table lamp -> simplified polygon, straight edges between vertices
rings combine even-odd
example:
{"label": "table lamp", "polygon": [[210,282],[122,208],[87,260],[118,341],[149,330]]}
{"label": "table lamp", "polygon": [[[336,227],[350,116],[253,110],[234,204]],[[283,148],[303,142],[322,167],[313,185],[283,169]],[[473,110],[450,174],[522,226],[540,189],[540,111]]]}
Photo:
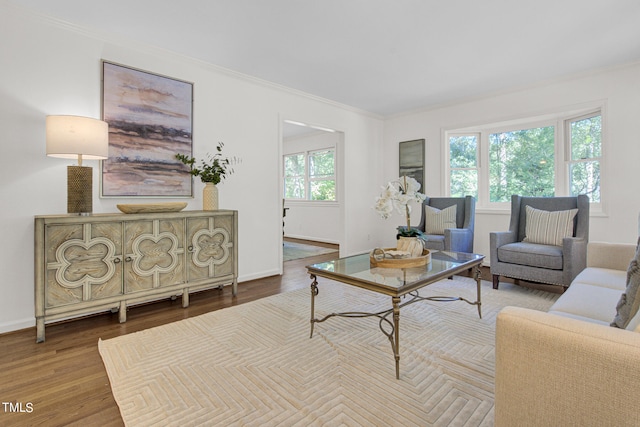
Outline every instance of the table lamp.
{"label": "table lamp", "polygon": [[52,115],[46,117],[46,155],[52,157],[78,159],[78,165],[67,166],[67,212],[86,216],[92,212],[92,167],[81,166],[83,159],[98,160],[108,158],[108,124],[101,120],[85,117],[65,115]]}

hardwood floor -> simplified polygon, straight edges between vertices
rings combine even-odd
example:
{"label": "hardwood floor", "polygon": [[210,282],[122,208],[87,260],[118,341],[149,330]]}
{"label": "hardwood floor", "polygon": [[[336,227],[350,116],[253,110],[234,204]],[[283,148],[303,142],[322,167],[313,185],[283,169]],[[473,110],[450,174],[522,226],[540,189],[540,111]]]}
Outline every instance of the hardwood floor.
{"label": "hardwood floor", "polygon": [[[47,325],[45,343],[35,344],[35,327],[11,333],[0,335],[0,402],[8,402],[0,407],[0,426],[66,426],[71,425],[94,426],[123,426],[119,411],[112,395],[108,378],[97,348],[98,339],[106,339],[161,325],[276,294],[307,287],[311,282],[304,267],[311,263],[324,261],[333,258],[335,253],[285,262],[284,275],[240,283],[237,297],[232,297],[230,287],[190,294],[190,307],[182,309],[180,297],[174,301],[167,300],[130,308],[127,314],[127,322],[120,325],[117,314],[107,313],[67,322]],[[14,412],[21,409],[25,412]]]}
{"label": "hardwood floor", "polygon": [[[271,295],[308,287],[311,282],[304,267],[310,263],[321,262],[333,258],[335,253],[285,262],[284,275],[240,283],[237,297],[232,297],[230,287],[197,293],[190,296],[190,307],[182,309],[180,298],[174,301],[166,300],[129,309],[126,323],[118,323],[118,314],[108,313],[62,323],[48,325],[46,329],[46,341],[38,345],[35,341],[35,328],[0,335],[0,402],[4,402],[0,408],[0,426],[66,426],[71,425],[94,426],[123,426],[119,410],[113,398],[105,369],[97,349],[98,339],[107,339],[251,301]],[[483,268],[483,279],[490,280],[488,268]],[[15,412],[19,408],[28,411],[31,406],[32,412]],[[13,406],[13,412],[9,407],[9,401]]]}

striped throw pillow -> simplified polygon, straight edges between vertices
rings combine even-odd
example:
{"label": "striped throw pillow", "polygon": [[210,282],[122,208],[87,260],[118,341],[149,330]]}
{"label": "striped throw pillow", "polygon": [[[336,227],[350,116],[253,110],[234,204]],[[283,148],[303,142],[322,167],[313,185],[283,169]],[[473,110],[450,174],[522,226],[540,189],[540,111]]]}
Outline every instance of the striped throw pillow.
{"label": "striped throw pillow", "polygon": [[453,205],[441,210],[425,205],[425,233],[433,235],[444,235],[444,229],[456,228],[456,223],[457,205]]}
{"label": "striped throw pillow", "polygon": [[560,211],[545,211],[526,206],[526,225],[524,242],[543,244],[549,245],[562,246],[564,237],[573,237],[574,219],[579,209],[575,209]]}

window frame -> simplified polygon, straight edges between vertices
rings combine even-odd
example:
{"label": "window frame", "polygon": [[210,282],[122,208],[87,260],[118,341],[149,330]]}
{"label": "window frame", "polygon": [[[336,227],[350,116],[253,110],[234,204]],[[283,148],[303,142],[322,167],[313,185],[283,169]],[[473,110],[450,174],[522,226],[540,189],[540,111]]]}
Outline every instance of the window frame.
{"label": "window frame", "polygon": [[[317,182],[333,181],[334,185],[334,191],[337,190],[336,167],[336,152],[335,147],[330,147],[332,148],[316,149],[308,151],[306,156],[307,174],[308,181],[306,189],[308,195],[307,200],[314,202],[337,202],[337,193],[333,200],[318,200],[312,198],[312,183]],[[317,154],[327,152],[332,153],[333,159],[333,174],[331,175],[316,176],[312,177],[311,174],[311,157]]]}
{"label": "window frame", "polygon": [[[482,160],[481,153],[481,132],[452,132],[447,135],[445,143],[446,143],[446,148],[445,153],[447,169],[448,172],[445,177],[445,185],[447,189],[447,196],[451,195],[451,171],[471,170],[475,171],[478,178],[477,187],[478,198],[480,198],[480,190],[481,192],[480,183],[481,178],[480,165]],[[475,137],[477,142],[476,147],[476,160],[474,168],[462,168],[458,167],[454,168],[451,167],[451,137]]]}
{"label": "window frame", "polygon": [[[564,156],[566,165],[565,169],[567,186],[567,194],[571,194],[571,175],[570,173],[572,165],[596,160],[599,164],[600,174],[600,202],[590,202],[590,208],[596,211],[602,211],[603,199],[603,177],[605,142],[605,117],[601,110],[598,111],[593,111],[565,118],[563,122],[565,146],[564,147]],[[573,141],[571,129],[571,123],[596,117],[600,116],[601,123],[600,136],[600,156],[587,158],[583,159],[573,160],[572,155],[572,145]]]}
{"label": "window frame", "polygon": [[[338,188],[337,165],[337,149],[334,145],[329,147],[319,148],[291,153],[283,154],[283,165],[285,165],[287,157],[300,155],[304,155],[304,174],[302,177],[304,180],[305,198],[286,198],[286,180],[285,169],[283,166],[283,190],[284,200],[288,203],[297,203],[304,204],[308,203],[315,204],[337,204],[339,199]],[[329,152],[333,153],[333,175],[312,178],[310,168],[310,157],[317,153],[323,152]],[[316,200],[311,198],[311,182],[333,181],[335,188],[335,200]]]}
{"label": "window frame", "polygon": [[494,211],[510,210],[510,202],[490,202],[490,168],[489,159],[490,155],[489,136],[491,134],[549,126],[554,126],[554,190],[556,196],[570,196],[571,186],[569,173],[571,154],[571,148],[569,135],[571,122],[597,116],[601,117],[601,154],[598,159],[600,163],[600,202],[590,202],[590,209],[592,213],[602,213],[605,205],[606,191],[605,186],[606,178],[605,163],[606,141],[606,106],[602,102],[591,106],[575,110],[521,118],[516,120],[497,122],[479,125],[447,129],[443,130],[444,164],[443,194],[451,196],[451,172],[456,169],[450,168],[450,138],[458,136],[480,135],[477,148],[478,156],[476,163],[478,167],[478,193],[477,206],[479,210]]}
{"label": "window frame", "polygon": [[[306,180],[305,178],[307,174],[308,165],[308,161],[305,151],[290,153],[283,155],[283,196],[285,200],[307,200],[307,193]],[[303,184],[303,188],[305,192],[305,198],[286,198],[286,192],[287,178],[302,178]],[[288,176],[286,173],[286,162],[288,157],[300,156],[301,154],[304,158],[303,171],[303,175],[292,175]]]}

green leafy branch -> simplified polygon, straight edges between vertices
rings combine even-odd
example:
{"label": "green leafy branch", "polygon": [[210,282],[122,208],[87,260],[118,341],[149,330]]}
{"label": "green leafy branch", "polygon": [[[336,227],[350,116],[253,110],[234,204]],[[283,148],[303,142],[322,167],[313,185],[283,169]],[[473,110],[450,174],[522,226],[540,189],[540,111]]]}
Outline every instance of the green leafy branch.
{"label": "green leafy branch", "polygon": [[201,181],[205,183],[210,182],[216,185],[223,181],[226,177],[234,173],[233,165],[239,163],[241,159],[234,157],[232,158],[222,157],[222,149],[224,145],[221,141],[216,147],[217,152],[213,155],[208,153],[205,159],[200,161],[201,167],[193,167],[196,163],[196,158],[177,153],[174,157],[190,168],[190,174],[196,177],[200,177]]}

